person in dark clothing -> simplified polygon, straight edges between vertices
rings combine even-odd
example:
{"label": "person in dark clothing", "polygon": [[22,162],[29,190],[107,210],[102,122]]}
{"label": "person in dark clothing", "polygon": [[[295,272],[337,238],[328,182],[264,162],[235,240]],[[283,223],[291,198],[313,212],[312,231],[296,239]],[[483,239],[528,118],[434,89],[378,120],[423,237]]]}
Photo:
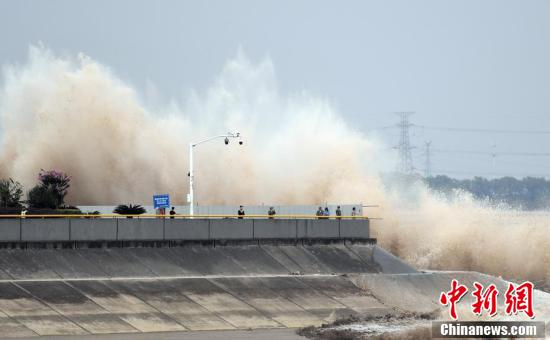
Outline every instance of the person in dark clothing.
{"label": "person in dark clothing", "polygon": [[176,207],[172,207],[169,213],[170,215],[170,219],[174,219],[175,218],[174,215],[176,215],[175,208]]}
{"label": "person in dark clothing", "polygon": [[337,208],[335,212],[336,215],[338,219],[340,219],[342,215],[341,207],[339,206],[337,206]]}
{"label": "person in dark clothing", "polygon": [[274,208],[275,207],[270,207],[268,211],[269,220],[270,219],[274,219],[274,214],[275,216],[276,212]]}
{"label": "person in dark clothing", "polygon": [[317,209],[316,216],[319,218],[317,219],[321,219],[322,218],[324,214],[323,210],[321,206],[319,206],[318,211]]}
{"label": "person in dark clothing", "polygon": [[328,219],[330,215],[330,212],[328,207],[325,207],[323,214],[324,218]]}
{"label": "person in dark clothing", "polygon": [[239,215],[238,219],[243,219],[243,216],[245,216],[245,212],[242,205],[239,208],[238,213],[238,217]]}

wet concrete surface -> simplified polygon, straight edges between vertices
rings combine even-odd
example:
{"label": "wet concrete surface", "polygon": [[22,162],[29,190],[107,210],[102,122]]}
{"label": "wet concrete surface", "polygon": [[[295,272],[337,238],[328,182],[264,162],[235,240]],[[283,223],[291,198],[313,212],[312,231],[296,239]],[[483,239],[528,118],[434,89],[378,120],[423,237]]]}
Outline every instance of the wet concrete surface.
{"label": "wet concrete surface", "polygon": [[155,276],[169,276],[174,275],[178,276],[183,275],[195,275],[200,273],[186,270],[183,264],[179,262],[174,253],[170,248],[158,248],[153,252],[148,248],[130,248],[125,250],[129,254],[135,259],[133,260],[140,262],[155,274]]}
{"label": "wet concrete surface", "polygon": [[61,278],[53,269],[48,267],[41,262],[41,257],[31,250],[2,250],[0,257],[0,269],[10,276],[11,278],[18,279],[28,278],[31,279],[56,278]]}
{"label": "wet concrete surface", "polygon": [[239,299],[245,302],[263,314],[276,321],[286,327],[300,327],[305,324],[312,325],[321,325],[321,320],[312,314],[270,289],[259,280],[252,278],[218,278],[211,281]]}
{"label": "wet concrete surface", "polygon": [[86,249],[78,250],[79,254],[97,266],[110,277],[131,277],[140,276],[151,277],[156,276],[152,271],[143,265],[136,259],[131,257],[130,253],[124,249],[111,248],[109,249]]}
{"label": "wet concrete surface", "polygon": [[288,273],[288,270],[279,262],[268,254],[261,248],[257,246],[248,246],[244,247],[234,247],[228,248],[220,247],[219,250],[228,258],[232,259],[239,267],[243,268],[245,273],[268,274],[275,274]]}
{"label": "wet concrete surface", "polygon": [[366,273],[371,272],[371,266],[368,266],[368,262],[362,260],[359,256],[352,252],[344,246],[335,245],[327,248],[326,246],[318,245],[304,247],[306,251],[312,254],[316,258],[317,262],[322,263],[327,267],[330,272],[337,273]]}
{"label": "wet concrete surface", "polygon": [[[208,331],[172,332],[155,333],[139,334],[119,334],[97,335],[75,336],[47,336],[40,338],[44,340],[147,340],[151,339],[162,340],[178,340],[182,339],[191,340],[270,340],[274,339],[283,340],[304,340],[305,338],[297,335],[294,329],[258,329],[254,330]],[[34,338],[19,337],[18,340],[27,339],[32,339]]]}
{"label": "wet concrete surface", "polygon": [[310,246],[292,245],[206,246],[195,245],[169,248],[122,248],[56,249],[0,250],[0,280],[53,279],[144,277],[229,275],[260,275],[264,274],[281,275],[297,272],[304,274],[327,274],[416,272],[413,268],[375,246],[369,245],[314,245]]}
{"label": "wet concrete surface", "polygon": [[259,311],[208,280],[204,279],[188,279],[184,280],[171,280],[168,285],[179,293],[184,295],[199,305],[217,315],[228,323],[236,328],[259,328],[282,327],[282,325],[264,315]]}
{"label": "wet concrete surface", "polygon": [[[375,246],[333,245],[298,246],[288,245],[228,246],[209,247],[191,246],[168,248],[143,248],[43,250],[0,250],[0,337],[26,337],[67,335],[63,339],[80,339],[79,335],[106,334],[92,339],[138,339],[141,333],[154,333],[155,338],[162,339],[183,334],[189,339],[246,338],[298,338],[288,328],[315,325],[354,315],[379,315],[396,311],[431,312],[439,308],[437,301],[440,292],[448,289],[453,277],[470,286],[475,282],[496,282],[500,289],[506,282],[483,274],[462,272],[444,273],[421,273]],[[537,298],[550,300],[537,292]],[[242,331],[249,329],[262,329],[257,332]]]}
{"label": "wet concrete surface", "polygon": [[[307,274],[333,273],[337,272],[332,269],[329,265],[322,262],[313,254],[303,247],[301,246],[281,246],[279,247],[285,255],[293,261],[301,268],[300,272]],[[330,252],[330,247],[325,249]]]}
{"label": "wet concrete surface", "polygon": [[232,258],[221,252],[220,248],[198,247],[182,247],[180,248],[173,248],[172,250],[180,263],[193,275],[244,275],[247,273],[245,269],[239,266]]}

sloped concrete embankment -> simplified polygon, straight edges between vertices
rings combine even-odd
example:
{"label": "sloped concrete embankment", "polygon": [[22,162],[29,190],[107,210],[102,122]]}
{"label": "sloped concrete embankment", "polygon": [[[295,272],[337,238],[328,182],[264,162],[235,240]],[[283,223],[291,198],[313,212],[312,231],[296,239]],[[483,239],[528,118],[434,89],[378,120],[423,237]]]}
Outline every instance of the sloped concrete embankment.
{"label": "sloped concrete embankment", "polygon": [[209,246],[189,246],[166,248],[142,248],[52,249],[0,250],[0,280],[112,278],[135,277],[166,277],[222,275],[287,275],[291,273],[310,274],[381,273],[414,273],[416,270],[377,246],[333,244],[323,245],[297,246],[293,245]]}
{"label": "sloped concrete embankment", "polygon": [[378,314],[389,312],[388,308],[375,297],[359,288],[340,273],[417,272],[376,246],[335,244],[304,246],[285,245],[204,247],[194,246],[167,248],[138,248],[35,250],[0,250],[0,329],[5,337],[45,335],[118,333],[284,327],[299,327],[319,324],[343,316],[368,313]]}
{"label": "sloped concrete embankment", "polygon": [[[502,292],[507,282],[483,274],[467,272],[421,273],[376,246],[334,244],[305,246],[283,245],[151,248],[76,249],[50,250],[0,250],[0,337],[176,331],[298,327],[316,325],[352,315],[377,315],[406,311],[421,313],[441,309],[437,302],[440,293],[449,289],[451,280],[455,278],[470,287],[477,281],[486,284],[495,283]],[[538,291],[535,297],[538,316],[548,318],[549,295]],[[464,306],[471,302],[464,298]]]}

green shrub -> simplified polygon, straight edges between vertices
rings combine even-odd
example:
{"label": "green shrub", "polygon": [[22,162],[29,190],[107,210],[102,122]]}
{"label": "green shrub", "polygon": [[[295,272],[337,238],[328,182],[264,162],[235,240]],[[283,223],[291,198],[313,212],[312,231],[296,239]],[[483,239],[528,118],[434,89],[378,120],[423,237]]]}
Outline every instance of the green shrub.
{"label": "green shrub", "polygon": [[55,211],[59,214],[64,215],[82,215],[82,211],[78,209],[58,209]]}
{"label": "green shrub", "polygon": [[131,205],[133,204],[125,205],[121,204],[116,207],[112,212],[117,214],[124,215],[140,215],[146,213],[146,210],[140,205]]}
{"label": "green shrub", "polygon": [[23,193],[23,189],[20,183],[13,180],[14,179],[8,178],[10,179],[4,179],[0,180],[0,206],[4,208],[17,208],[21,207],[21,197]]}
{"label": "green shrub", "polygon": [[58,200],[54,192],[49,188],[42,185],[38,185],[29,191],[28,196],[28,203],[31,208],[41,208],[56,209]]}

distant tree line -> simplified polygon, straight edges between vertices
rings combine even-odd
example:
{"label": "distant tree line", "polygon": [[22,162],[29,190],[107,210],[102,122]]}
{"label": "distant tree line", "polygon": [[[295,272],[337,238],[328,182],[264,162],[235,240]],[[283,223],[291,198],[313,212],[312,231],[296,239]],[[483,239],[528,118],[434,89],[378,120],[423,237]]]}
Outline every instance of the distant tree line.
{"label": "distant tree line", "polygon": [[513,177],[506,177],[494,179],[489,179],[481,177],[475,177],[471,179],[458,180],[444,175],[438,175],[438,176],[425,178],[425,180],[430,189],[443,193],[447,195],[451,196],[455,189],[460,189],[471,193],[475,198],[483,200],[489,200],[495,204],[504,203],[515,208],[527,210],[538,210],[550,208],[550,181],[543,178],[530,177],[526,177],[520,180]]}

